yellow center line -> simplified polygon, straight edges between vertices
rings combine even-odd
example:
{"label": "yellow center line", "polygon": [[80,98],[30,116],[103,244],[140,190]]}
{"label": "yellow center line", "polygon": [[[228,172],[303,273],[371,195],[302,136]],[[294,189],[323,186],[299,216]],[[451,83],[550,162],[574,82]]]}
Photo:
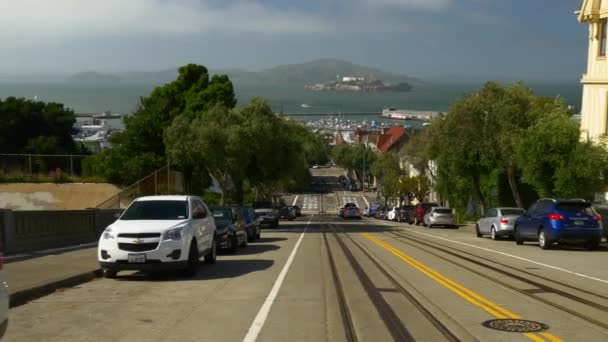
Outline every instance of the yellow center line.
{"label": "yellow center line", "polygon": [[[513,313],[497,304],[472,291],[460,284],[446,277],[440,273],[404,253],[398,249],[368,233],[359,233],[364,237],[390,252],[411,266],[472,304],[480,308],[498,319],[521,319],[522,317]],[[532,333],[523,334],[530,339],[537,342],[546,342],[545,337],[548,341],[555,342],[561,342],[562,340],[549,333],[542,333],[539,335]]]}

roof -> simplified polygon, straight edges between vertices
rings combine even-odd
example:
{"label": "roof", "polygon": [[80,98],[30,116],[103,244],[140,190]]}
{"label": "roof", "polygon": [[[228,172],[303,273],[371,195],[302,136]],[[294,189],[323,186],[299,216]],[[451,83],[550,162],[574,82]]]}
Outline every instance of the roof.
{"label": "roof", "polygon": [[134,201],[184,201],[188,200],[188,199],[193,196],[181,195],[165,195],[161,196],[147,196],[138,198]]}
{"label": "roof", "polygon": [[596,20],[599,18],[601,1],[599,0],[583,0],[580,10],[575,12],[580,22],[586,22],[592,20]]}
{"label": "roof", "polygon": [[402,127],[398,126],[393,126],[384,134],[380,135],[378,142],[377,147],[380,152],[386,152],[406,134],[406,130]]}

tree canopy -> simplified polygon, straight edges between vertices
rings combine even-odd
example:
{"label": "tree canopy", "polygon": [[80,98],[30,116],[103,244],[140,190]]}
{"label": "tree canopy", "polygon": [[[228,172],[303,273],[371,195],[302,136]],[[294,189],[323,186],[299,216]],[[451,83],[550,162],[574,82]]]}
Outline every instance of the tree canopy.
{"label": "tree canopy", "polygon": [[[469,205],[471,199],[475,199],[483,214],[488,203],[496,203],[495,190],[501,177],[506,178],[511,197],[515,204],[523,208],[526,202],[521,190],[522,186],[531,187],[539,196],[591,198],[593,193],[604,189],[608,167],[608,153],[605,148],[589,142],[580,142],[578,125],[572,119],[568,108],[560,98],[546,98],[538,97],[522,83],[504,85],[490,81],[477,91],[463,96],[454,103],[446,115],[437,119],[423,132],[413,137],[403,149],[406,159],[419,169],[426,167],[436,182],[436,187],[442,197],[456,207],[465,210]],[[437,169],[428,168],[432,159]]]}
{"label": "tree canopy", "polygon": [[76,121],[74,113],[71,109],[65,108],[63,104],[57,103],[47,103],[21,98],[9,97],[4,100],[0,99],[0,152],[5,153],[63,154],[78,153],[85,152],[84,148],[74,142],[72,138],[74,130],[73,126]]}

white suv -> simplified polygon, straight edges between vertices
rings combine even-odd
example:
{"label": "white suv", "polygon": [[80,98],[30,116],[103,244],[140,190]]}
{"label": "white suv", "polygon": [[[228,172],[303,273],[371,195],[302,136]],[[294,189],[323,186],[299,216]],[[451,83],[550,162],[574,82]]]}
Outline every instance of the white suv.
{"label": "white suv", "polygon": [[104,276],[110,278],[114,277],[119,270],[133,270],[152,271],[172,269],[184,270],[187,275],[194,275],[198,269],[200,257],[204,255],[205,263],[214,263],[216,259],[215,222],[206,204],[199,197],[189,196],[150,196],[136,199],[122,215],[102,233],[98,248],[98,257]]}

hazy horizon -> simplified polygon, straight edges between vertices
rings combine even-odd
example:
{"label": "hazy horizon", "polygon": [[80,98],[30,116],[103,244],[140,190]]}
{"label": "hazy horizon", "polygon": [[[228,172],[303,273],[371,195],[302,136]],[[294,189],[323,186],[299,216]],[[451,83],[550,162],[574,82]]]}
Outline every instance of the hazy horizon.
{"label": "hazy horizon", "polygon": [[584,72],[587,50],[588,28],[578,22],[573,12],[580,7],[580,0],[492,1],[468,0],[247,0],[103,0],[5,0],[0,3],[0,43],[3,47],[3,56],[0,60],[0,75],[46,74],[66,75],[84,71],[114,72],[167,70],[191,62],[205,65],[212,69],[234,69],[260,70],[279,65],[305,62],[321,58],[335,58],[427,80],[444,79],[577,80]]}

